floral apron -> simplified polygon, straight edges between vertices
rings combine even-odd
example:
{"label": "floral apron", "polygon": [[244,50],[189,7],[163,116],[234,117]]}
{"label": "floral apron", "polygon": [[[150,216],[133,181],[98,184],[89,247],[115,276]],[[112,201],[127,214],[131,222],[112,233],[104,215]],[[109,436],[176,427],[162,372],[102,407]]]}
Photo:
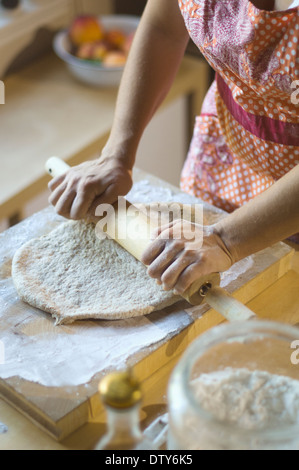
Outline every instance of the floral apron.
{"label": "floral apron", "polygon": [[192,39],[216,72],[216,78],[204,101],[201,115],[196,118],[194,133],[181,178],[181,189],[227,211],[231,212],[265,190],[299,163],[299,7],[284,11],[266,11],[258,9],[248,0],[179,0],[179,5],[187,28]]}

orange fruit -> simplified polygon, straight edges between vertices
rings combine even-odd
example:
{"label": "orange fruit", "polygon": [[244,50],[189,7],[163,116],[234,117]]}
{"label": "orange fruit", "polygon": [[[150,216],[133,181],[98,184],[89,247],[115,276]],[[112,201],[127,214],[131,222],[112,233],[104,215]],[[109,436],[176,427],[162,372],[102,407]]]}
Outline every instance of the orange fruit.
{"label": "orange fruit", "polygon": [[123,44],[124,45],[126,38],[125,34],[122,31],[118,30],[109,30],[111,31],[107,31],[105,35],[105,41],[114,48],[122,48]]}
{"label": "orange fruit", "polygon": [[92,56],[94,47],[94,43],[82,43],[78,48],[77,53],[76,51],[76,56],[81,59],[92,59]]}
{"label": "orange fruit", "polygon": [[103,61],[103,65],[104,65],[108,67],[119,67],[124,66],[124,65],[126,61],[126,56],[123,52],[119,51],[112,51],[107,53]]}
{"label": "orange fruit", "polygon": [[97,41],[101,41],[104,36],[104,31],[98,20],[94,16],[84,15],[76,18],[71,25],[69,29],[69,36],[71,41],[75,46],[79,46],[85,43],[89,43]]}

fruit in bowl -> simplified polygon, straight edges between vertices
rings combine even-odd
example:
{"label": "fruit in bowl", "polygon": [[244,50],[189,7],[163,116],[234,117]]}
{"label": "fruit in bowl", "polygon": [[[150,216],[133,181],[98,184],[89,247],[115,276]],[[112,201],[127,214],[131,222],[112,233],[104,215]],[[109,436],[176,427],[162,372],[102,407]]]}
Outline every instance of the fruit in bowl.
{"label": "fruit in bowl", "polygon": [[117,49],[123,49],[123,47],[126,41],[126,36],[122,31],[115,29],[117,30],[111,30],[106,32],[104,38],[107,43],[113,47]]}
{"label": "fruit in bowl", "polygon": [[74,20],[67,30],[57,33],[54,39],[53,46],[56,53],[66,64],[72,74],[81,81],[90,85],[103,87],[119,85],[123,70],[140,18],[135,16],[125,15],[104,15],[98,18],[90,15],[85,15],[74,19]]}
{"label": "fruit in bowl", "polygon": [[132,42],[132,32],[128,35],[123,31],[119,29],[105,29],[100,19],[90,16],[80,16],[74,20],[69,29],[69,37],[71,44],[71,52],[77,57],[84,60],[95,61],[102,64],[107,67],[118,67],[124,65]]}
{"label": "fruit in bowl", "polygon": [[83,16],[76,17],[69,29],[69,36],[70,40],[74,46],[79,46],[83,44],[98,41],[102,39],[104,35],[104,31],[99,21],[93,16],[87,15]]}
{"label": "fruit in bowl", "polygon": [[81,44],[78,48],[76,52],[76,56],[81,59],[86,60],[91,60],[102,61],[107,53],[108,51],[106,46],[105,43],[101,42],[96,42],[94,43],[87,43]]}
{"label": "fruit in bowl", "polygon": [[121,67],[125,65],[126,60],[126,56],[124,52],[118,51],[109,51],[105,56],[103,60],[103,65],[109,67]]}

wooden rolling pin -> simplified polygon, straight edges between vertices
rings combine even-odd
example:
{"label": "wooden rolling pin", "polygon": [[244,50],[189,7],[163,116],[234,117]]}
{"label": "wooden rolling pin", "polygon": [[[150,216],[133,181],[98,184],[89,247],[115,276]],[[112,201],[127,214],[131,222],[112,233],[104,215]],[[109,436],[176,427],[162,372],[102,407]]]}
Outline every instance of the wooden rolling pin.
{"label": "wooden rolling pin", "polygon": [[[137,259],[140,261],[144,251],[151,242],[150,236],[154,226],[151,225],[149,219],[137,208],[128,202],[125,198],[121,198],[121,204],[114,205],[110,216],[105,213],[105,225],[100,228],[106,232],[109,237],[112,238]],[[253,312],[219,286],[220,282],[220,277],[219,273],[212,273],[196,280],[181,296],[192,305],[199,305],[205,300],[210,306],[221,314],[229,321],[245,321],[256,316]],[[67,172],[70,167],[63,161],[56,157],[52,157],[46,163],[46,170],[53,178]],[[96,221],[104,220],[103,214],[100,214]],[[138,222],[138,233],[134,232],[134,227],[137,227]],[[126,234],[126,236],[121,236],[121,234]]]}

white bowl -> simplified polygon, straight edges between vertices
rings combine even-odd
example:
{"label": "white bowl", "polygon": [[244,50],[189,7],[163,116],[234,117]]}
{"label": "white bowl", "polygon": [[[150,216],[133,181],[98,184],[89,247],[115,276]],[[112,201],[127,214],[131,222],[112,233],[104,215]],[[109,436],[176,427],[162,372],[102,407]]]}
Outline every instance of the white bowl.
{"label": "white bowl", "polygon": [[[120,82],[124,67],[123,66],[107,67],[100,64],[92,63],[82,59],[78,58],[70,53],[71,46],[67,30],[58,33],[55,37],[53,43],[54,50],[58,57],[63,60],[74,77],[89,85],[100,87],[107,87],[118,86]],[[122,31],[126,34],[134,33],[136,30],[141,18],[128,15],[108,15],[106,16],[101,16],[99,19],[105,30],[118,29]]]}

